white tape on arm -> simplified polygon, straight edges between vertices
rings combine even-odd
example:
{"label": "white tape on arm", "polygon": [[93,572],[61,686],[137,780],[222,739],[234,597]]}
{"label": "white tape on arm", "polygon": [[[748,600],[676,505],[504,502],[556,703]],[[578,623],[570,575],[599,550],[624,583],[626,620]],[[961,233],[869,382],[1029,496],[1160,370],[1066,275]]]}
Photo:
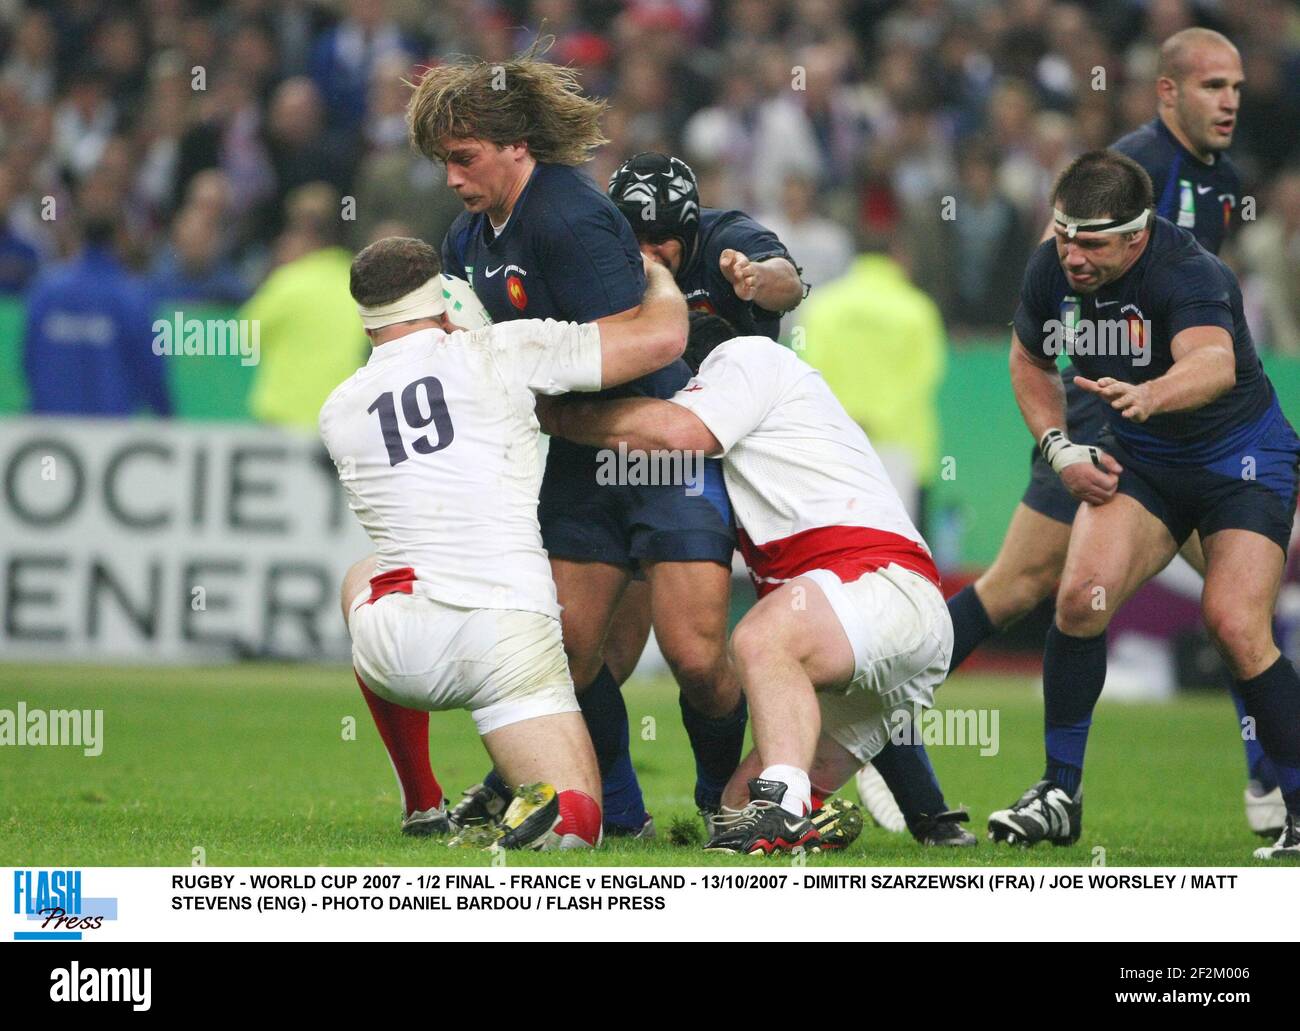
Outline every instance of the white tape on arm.
{"label": "white tape on arm", "polygon": [[1072,443],[1059,428],[1051,428],[1044,433],[1039,443],[1041,453],[1058,475],[1068,466],[1084,462],[1089,462],[1098,469],[1103,469],[1100,459],[1100,449],[1092,445],[1084,445]]}

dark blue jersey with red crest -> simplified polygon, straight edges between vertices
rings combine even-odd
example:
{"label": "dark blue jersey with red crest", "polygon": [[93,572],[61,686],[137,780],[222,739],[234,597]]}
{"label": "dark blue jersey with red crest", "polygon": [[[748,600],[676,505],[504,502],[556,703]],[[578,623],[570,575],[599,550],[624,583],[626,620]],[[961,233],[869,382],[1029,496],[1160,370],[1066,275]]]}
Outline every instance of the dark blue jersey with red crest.
{"label": "dark blue jersey with red crest", "polygon": [[1220,250],[1230,224],[1232,213],[1240,203],[1241,180],[1227,153],[1219,153],[1212,164],[1207,164],[1196,157],[1177,140],[1158,117],[1114,143],[1112,148],[1139,162],[1152,179],[1157,214],[1190,231],[1201,245],[1215,255]]}
{"label": "dark blue jersey with red crest", "polygon": [[[1134,455],[1152,462],[1206,464],[1267,412],[1274,399],[1274,391],[1261,366],[1243,313],[1241,292],[1235,276],[1222,261],[1201,246],[1190,232],[1155,216],[1145,252],[1123,276],[1088,295],[1072,290],[1061,267],[1054,238],[1043,242],[1030,257],[1013,326],[1022,345],[1037,358],[1054,358],[1064,348],[1081,374],[1093,380],[1105,377],[1136,384],[1157,378],[1173,367],[1171,340],[1189,327],[1217,326],[1231,334],[1236,360],[1236,383],[1229,391],[1199,409],[1155,415],[1140,425],[1123,418],[1107,405],[1105,411],[1112,432]],[[1126,337],[1109,329],[1124,322]]]}
{"label": "dark blue jersey with red crest", "polygon": [[[493,232],[487,213],[461,213],[450,228],[442,246],[444,271],[467,280],[495,322],[526,318],[590,322],[639,306],[645,287],[642,259],[631,227],[609,198],[578,170],[565,165],[538,163],[500,235]],[[660,370],[599,397],[639,395],[668,398],[690,379],[690,370],[680,359]]]}

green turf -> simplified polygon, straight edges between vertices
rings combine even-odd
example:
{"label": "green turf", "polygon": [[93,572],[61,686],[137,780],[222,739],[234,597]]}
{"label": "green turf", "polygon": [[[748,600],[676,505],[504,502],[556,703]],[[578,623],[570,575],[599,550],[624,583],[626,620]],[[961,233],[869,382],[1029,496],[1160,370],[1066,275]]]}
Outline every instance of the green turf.
{"label": "green turf", "polygon": [[[209,865],[486,865],[489,858],[398,834],[398,793],[387,758],[349,671],[344,668],[259,665],[184,670],[0,665],[0,708],[103,708],[104,754],[89,758],[73,747],[0,747],[0,866],[191,865],[198,847]],[[983,841],[983,821],[990,810],[1010,804],[1041,772],[1041,703],[1029,680],[957,676],[940,693],[941,704],[964,708],[987,707],[999,711],[1000,752],[983,758],[974,747],[930,748],[951,805],[968,804],[981,845],[971,851],[929,850],[871,825],[850,851],[807,859],[815,865],[1091,865],[1104,855],[1106,865],[1247,865],[1258,841],[1245,830],[1241,804],[1243,762],[1227,697],[1194,697],[1166,705],[1101,704],[1090,743],[1085,834],[1076,848],[1013,850]],[[693,767],[673,688],[666,679],[636,679],[626,687],[635,762],[661,833],[675,819],[692,816]],[[611,842],[599,854],[510,855],[510,865],[754,865],[765,861],[714,856],[660,842]],[[481,777],[487,765],[467,714],[433,715],[433,763],[440,780],[453,794]],[[346,720],[355,721],[355,740],[344,739]]]}

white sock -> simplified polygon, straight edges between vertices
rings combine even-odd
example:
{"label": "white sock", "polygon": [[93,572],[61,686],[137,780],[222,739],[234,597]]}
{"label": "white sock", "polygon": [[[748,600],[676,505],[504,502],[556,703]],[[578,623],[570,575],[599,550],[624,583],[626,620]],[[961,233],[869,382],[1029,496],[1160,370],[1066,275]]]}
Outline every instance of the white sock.
{"label": "white sock", "polygon": [[779,764],[766,767],[760,775],[761,779],[781,782],[787,785],[787,789],[781,804],[783,809],[795,816],[806,816],[811,810],[811,787],[808,772],[792,766]]}

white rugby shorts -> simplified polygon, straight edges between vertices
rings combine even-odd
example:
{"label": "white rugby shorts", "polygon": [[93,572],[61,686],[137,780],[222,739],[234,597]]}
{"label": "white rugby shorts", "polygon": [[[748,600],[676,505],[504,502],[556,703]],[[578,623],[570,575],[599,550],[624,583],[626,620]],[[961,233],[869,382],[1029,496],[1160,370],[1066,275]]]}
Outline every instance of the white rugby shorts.
{"label": "white rugby shorts", "polygon": [[461,708],[471,711],[480,735],[525,719],[579,710],[561,639],[560,620],[537,612],[507,609],[472,609],[453,606],[415,594],[389,593],[370,603],[369,585],[350,605],[349,620],[355,669],[367,686],[381,697],[405,707],[433,711]]}
{"label": "white rugby shorts", "polygon": [[895,563],[845,584],[831,571],[818,569],[801,575],[815,581],[828,599],[852,647],[855,658],[854,678],[843,692],[818,691],[823,731],[865,764],[882,750],[898,717],[890,718],[895,713],[933,705],[934,691],[946,677],[953,647],[953,628],[947,606],[940,590],[928,579]]}

